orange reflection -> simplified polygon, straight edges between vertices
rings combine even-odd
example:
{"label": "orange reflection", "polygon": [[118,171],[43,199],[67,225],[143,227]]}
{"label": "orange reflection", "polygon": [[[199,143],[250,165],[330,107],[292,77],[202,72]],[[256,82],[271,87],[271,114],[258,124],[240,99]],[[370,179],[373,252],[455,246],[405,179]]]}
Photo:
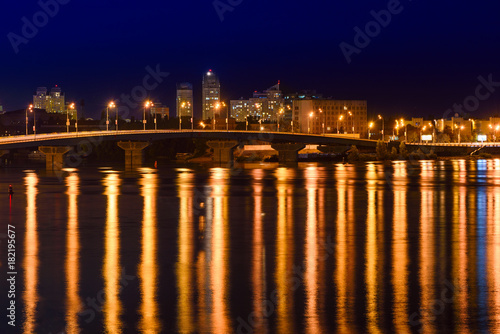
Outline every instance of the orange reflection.
{"label": "orange reflection", "polygon": [[253,193],[254,203],[254,223],[252,249],[252,275],[253,297],[254,331],[263,333],[267,331],[267,318],[265,315],[265,304],[266,299],[265,280],[265,251],[263,239],[262,203],[263,199],[262,192],[263,189],[262,180],[264,173],[262,169],[254,169],[252,172],[253,179],[252,179],[254,195]]}
{"label": "orange reflection", "polygon": [[179,173],[177,181],[178,189],[178,196],[180,201],[180,205],[178,231],[178,260],[176,268],[178,295],[177,305],[178,321],[177,325],[179,332],[186,333],[191,333],[195,331],[193,300],[193,274],[192,270],[194,237],[193,216],[193,200],[192,193],[194,174],[189,171],[184,171]]}
{"label": "orange reflection", "polygon": [[[455,245],[453,252],[453,272],[452,276],[456,279],[460,292],[454,300],[455,304],[454,306],[457,311],[455,313],[455,321],[464,331],[468,331],[467,321],[463,321],[468,318],[469,302],[467,276],[468,269],[467,252],[468,238],[467,234],[468,230],[467,225],[466,209],[467,191],[465,185],[461,185],[453,193],[453,243]],[[457,166],[459,173],[465,172],[465,167]],[[460,182],[461,176],[456,172],[457,179],[456,183]]]}
{"label": "orange reflection", "polygon": [[[434,190],[429,187],[424,187],[421,191],[421,207],[420,230],[420,273],[419,278],[421,290],[421,297],[420,295],[421,305],[420,320],[422,323],[423,332],[434,332],[433,324],[431,320],[433,316],[431,309],[434,298],[434,270],[436,253],[434,247],[435,242],[434,223]],[[433,170],[422,170],[422,177],[432,178]]]}
{"label": "orange reflection", "polygon": [[[489,303],[490,329],[492,333],[496,331],[500,328],[500,219],[497,217],[500,217],[500,189],[498,186],[491,190],[487,222],[488,222],[488,248],[487,258],[488,260],[487,271],[489,291]],[[492,174],[499,171],[491,170]]]}
{"label": "orange reflection", "polygon": [[78,313],[81,308],[81,301],[79,295],[79,254],[80,248],[79,233],[78,206],[79,184],[79,176],[75,173],[71,173],[66,179],[68,202],[68,216],[67,231],[66,254],[66,318],[66,329],[68,333],[80,333],[78,322]]}
{"label": "orange reflection", "polygon": [[[293,304],[293,289],[289,282],[289,276],[293,269],[294,246],[293,241],[293,183],[288,184],[287,181],[293,179],[294,169],[278,168],[276,171],[277,185],[276,183],[278,200],[277,219],[276,256],[276,271],[275,275],[277,295],[277,333],[291,333],[294,329]],[[295,280],[293,284],[299,284]]]}
{"label": "orange reflection", "polygon": [[[337,187],[337,215],[336,238],[336,267],[334,280],[337,288],[337,310],[338,332],[343,333],[353,333],[354,329],[350,327],[353,322],[351,310],[352,310],[353,304],[350,294],[354,288],[353,285],[353,280],[349,277],[347,272],[348,268],[348,250],[347,229],[346,208],[347,186],[346,167],[342,165],[338,165],[336,171]],[[355,266],[351,262],[349,266]]]}
{"label": "orange reflection", "polygon": [[24,333],[36,333],[36,310],[39,299],[38,288],[38,269],[39,265],[38,252],[37,210],[36,199],[38,192],[37,186],[38,184],[38,176],[34,173],[27,173],[25,179],[26,195],[27,199],[26,216],[26,236],[24,245],[25,247],[24,262],[24,268],[25,284],[23,296],[25,319],[23,330]]}
{"label": "orange reflection", "polygon": [[379,295],[378,278],[378,266],[377,262],[378,258],[377,229],[376,204],[376,176],[373,171],[374,165],[368,165],[367,176],[367,187],[368,197],[367,220],[366,257],[366,271],[365,276],[366,280],[367,308],[367,328],[369,332],[374,333],[381,332],[378,323],[379,319],[378,306]]}
{"label": "orange reflection", "polygon": [[[393,238],[392,242],[393,244],[393,274],[392,281],[394,292],[394,302],[393,313],[394,325],[398,333],[408,333],[410,330],[408,324],[408,267],[409,263],[408,256],[408,242],[407,219],[407,194],[406,185],[402,183],[393,185],[394,189],[393,191],[394,195]],[[394,165],[394,175],[404,175],[405,171],[405,165]]]}
{"label": "orange reflection", "polygon": [[139,310],[140,318],[138,327],[141,332],[146,333],[157,333],[161,331],[161,326],[159,321],[157,295],[158,277],[157,242],[157,196],[158,178],[156,173],[143,173],[140,181],[141,189],[141,194],[144,200],[142,230],[142,251],[140,261],[138,268],[138,275],[140,280],[141,292],[141,304]]}
{"label": "orange reflection", "polygon": [[105,235],[105,255],[103,267],[104,288],[106,297],[103,308],[104,316],[104,325],[107,332],[112,333],[120,333],[122,330],[122,322],[120,318],[122,313],[122,305],[119,297],[120,287],[120,241],[118,211],[118,198],[120,191],[121,180],[118,174],[114,173],[108,173],[103,181],[105,188],[104,194],[107,196],[107,205]]}
{"label": "orange reflection", "polygon": [[[324,219],[323,215],[318,213],[317,205],[323,205],[324,198],[319,198],[318,191],[318,182],[319,172],[317,167],[308,167],[305,171],[305,176],[307,196],[306,240],[305,249],[305,270],[304,279],[306,299],[305,313],[306,327],[306,332],[313,333],[319,333],[323,332],[323,324],[319,314],[322,308],[322,296],[319,292],[322,291],[322,281],[321,277],[324,264],[323,257],[319,249],[320,232],[324,227]],[[321,196],[324,197],[324,192]]]}
{"label": "orange reflection", "polygon": [[229,177],[229,170],[221,168],[213,168],[209,183],[212,189],[213,209],[213,216],[209,216],[207,225],[211,225],[211,233],[209,251],[206,253],[211,255],[209,271],[210,281],[210,290],[212,298],[211,317],[211,322],[213,327],[213,331],[219,333],[227,333],[231,331],[231,322],[229,318],[228,302],[229,280],[229,248],[228,203],[227,186],[226,182]]}

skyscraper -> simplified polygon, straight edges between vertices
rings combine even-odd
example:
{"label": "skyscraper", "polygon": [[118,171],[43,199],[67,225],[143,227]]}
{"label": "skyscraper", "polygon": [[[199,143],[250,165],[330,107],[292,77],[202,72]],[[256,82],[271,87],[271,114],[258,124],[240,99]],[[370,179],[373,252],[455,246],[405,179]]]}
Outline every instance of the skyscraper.
{"label": "skyscraper", "polygon": [[220,108],[217,112],[215,109],[216,104],[220,102],[220,84],[219,79],[215,73],[211,69],[203,76],[202,87],[202,118],[204,119],[213,118],[216,113],[220,112]]}
{"label": "skyscraper", "polygon": [[61,90],[57,85],[51,89],[50,94],[47,94],[47,87],[38,87],[36,93],[33,97],[33,102],[34,108],[39,109],[45,109],[47,113],[62,113],[66,112],[64,95]]}
{"label": "skyscraper", "polygon": [[191,117],[193,114],[193,91],[192,84],[187,82],[183,83],[177,84],[176,107],[176,117],[183,116],[187,116]]}

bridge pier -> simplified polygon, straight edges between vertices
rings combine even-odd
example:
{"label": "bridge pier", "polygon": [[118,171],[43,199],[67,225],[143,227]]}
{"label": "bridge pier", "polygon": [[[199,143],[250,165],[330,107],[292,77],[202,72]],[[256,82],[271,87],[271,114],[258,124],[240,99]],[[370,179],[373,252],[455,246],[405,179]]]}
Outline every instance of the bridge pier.
{"label": "bridge pier", "polygon": [[64,162],[63,164],[64,159],[63,158],[65,154],[71,150],[71,147],[59,146],[41,146],[37,149],[45,155],[46,159],[46,169],[50,171],[51,170],[60,170],[63,168]]}
{"label": "bridge pier", "polygon": [[147,142],[130,142],[132,141],[125,142],[121,141],[117,143],[118,147],[122,148],[125,152],[125,169],[131,169],[137,167],[141,167],[143,162],[143,150],[150,144]]}
{"label": "bridge pier", "polygon": [[224,163],[233,162],[233,151],[236,146],[238,146],[238,142],[233,140],[228,141],[209,141],[205,144],[214,150],[213,161],[217,163]]}
{"label": "bridge pier", "polygon": [[279,161],[280,163],[284,163],[297,162],[298,160],[298,151],[299,151],[305,148],[304,144],[299,143],[287,144],[277,143],[275,144],[271,144],[271,147],[279,153]]}

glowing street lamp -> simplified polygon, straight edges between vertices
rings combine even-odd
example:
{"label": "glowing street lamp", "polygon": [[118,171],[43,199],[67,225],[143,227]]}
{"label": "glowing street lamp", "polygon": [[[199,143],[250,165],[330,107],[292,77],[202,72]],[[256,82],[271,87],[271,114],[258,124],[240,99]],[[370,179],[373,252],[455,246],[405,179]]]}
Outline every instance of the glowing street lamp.
{"label": "glowing street lamp", "polygon": [[339,131],[339,121],[342,121],[344,116],[345,115],[340,115],[340,116],[337,121],[337,134],[341,133]]}
{"label": "glowing street lamp", "polygon": [[213,111],[213,123],[212,130],[215,130],[215,111],[216,109],[219,110],[221,106],[220,103],[216,103],[214,108]]}
{"label": "glowing street lamp", "polygon": [[378,115],[378,119],[381,120],[382,124],[382,141],[386,140],[385,139],[385,125],[383,117],[380,115]]}
{"label": "glowing street lamp", "polygon": [[368,139],[371,139],[371,130],[373,126],[373,122],[370,122],[368,128]]}
{"label": "glowing street lamp", "polygon": [[204,122],[200,122],[199,125],[202,126],[203,129],[205,129],[206,125],[205,126]]}
{"label": "glowing street lamp", "polygon": [[30,112],[30,114],[33,110],[33,105],[31,104],[25,109],[26,119],[26,130],[25,135],[28,135],[28,109]]}
{"label": "glowing street lamp", "polygon": [[310,112],[308,120],[308,135],[310,132],[310,121],[314,114],[312,113],[314,112]]}
{"label": "glowing street lamp", "polygon": [[109,102],[111,103],[108,103],[106,110],[106,131],[109,131],[109,109],[115,107],[115,105],[113,101]]}
{"label": "glowing street lamp", "polygon": [[69,109],[74,109],[74,103],[73,103],[69,105],[67,109],[66,107],[67,115],[66,125],[67,129],[67,133],[69,133],[69,128],[70,124],[69,117]]}
{"label": "glowing street lamp", "polygon": [[[115,129],[117,132],[118,128],[118,109],[116,107],[115,103],[112,101],[108,103],[108,109],[112,108],[116,108],[115,113],[116,111],[115,118]],[[107,112],[107,126],[109,122],[108,115],[108,110]]]}
{"label": "glowing street lamp", "polygon": [[152,106],[152,102],[150,101],[145,101],[144,107],[143,110],[143,130],[146,130],[146,122],[147,124],[146,117],[146,108],[150,108],[148,107]]}
{"label": "glowing street lamp", "polygon": [[354,122],[353,115],[350,110],[349,112],[348,110],[348,114],[351,118],[352,126],[352,134],[354,134]]}
{"label": "glowing street lamp", "polygon": [[[325,135],[325,126],[326,116],[326,112],[325,112],[323,121],[322,123],[323,135]],[[320,107],[319,111],[322,115],[323,113],[323,112],[321,108]]]}
{"label": "glowing street lamp", "polygon": [[183,129],[182,128],[182,111],[185,107],[186,103],[184,101],[181,105],[181,108],[179,112],[179,130]]}
{"label": "glowing street lamp", "polygon": [[279,111],[277,121],[277,131],[280,132],[280,115],[281,117],[284,112],[284,108],[280,108]]}

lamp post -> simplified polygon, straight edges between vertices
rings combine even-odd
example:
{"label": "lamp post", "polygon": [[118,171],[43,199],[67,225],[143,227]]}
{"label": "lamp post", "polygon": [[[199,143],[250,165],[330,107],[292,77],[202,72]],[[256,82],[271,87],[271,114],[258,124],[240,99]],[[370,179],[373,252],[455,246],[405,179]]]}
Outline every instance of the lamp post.
{"label": "lamp post", "polygon": [[212,130],[215,130],[215,111],[216,109],[219,110],[221,105],[219,104],[221,103],[218,103],[214,106],[213,111],[213,121],[212,121],[213,123]]}
{"label": "lamp post", "polygon": [[181,109],[179,111],[179,130],[183,129],[182,128],[182,111],[185,107],[186,103],[184,101],[181,105]]}
{"label": "lamp post", "polygon": [[191,117],[191,130],[194,131],[194,119],[193,108],[192,110],[191,105],[188,101],[188,106],[190,107]]}
{"label": "lamp post", "polygon": [[110,105],[108,104],[106,108],[106,131],[109,131],[109,109]]}
{"label": "lamp post", "polygon": [[246,130],[247,132],[248,130],[248,116],[249,115],[245,116]]}
{"label": "lamp post", "polygon": [[277,131],[280,132],[280,116],[283,114],[284,110],[285,109],[281,108],[279,110],[277,121]]}
{"label": "lamp post", "polygon": [[312,113],[314,112],[310,112],[308,119],[308,135],[310,132],[310,121],[312,118],[314,114]]}
{"label": "lamp post", "polygon": [[[226,130],[228,133],[229,129],[229,109],[227,108],[225,108],[226,112]],[[223,101],[222,104],[222,106],[226,107],[226,105]]]}
{"label": "lamp post", "polygon": [[[70,121],[69,118],[69,109],[74,110],[75,108],[75,104],[73,103],[71,103],[67,109],[67,123],[66,121],[67,129],[68,134],[69,132]],[[75,127],[77,127],[76,123],[75,122]]]}
{"label": "lamp post", "polygon": [[67,133],[69,133],[69,127],[70,123],[69,118],[69,111],[70,107],[69,105],[66,109],[67,113],[66,111],[67,116],[66,125],[67,129]]}
{"label": "lamp post", "polygon": [[[117,132],[118,128],[118,112],[117,107],[115,111],[116,112],[115,119],[115,129]],[[108,110],[110,108],[114,108],[116,107],[114,103],[113,101],[112,101],[108,103],[108,108],[107,106]],[[108,121],[107,123],[109,123]]]}
{"label": "lamp post", "polygon": [[405,144],[407,141],[407,124],[405,124],[404,119],[401,119],[401,123],[403,127],[404,125],[405,130],[404,132],[405,140]]}
{"label": "lamp post", "polygon": [[373,122],[370,122],[368,128],[368,139],[371,139],[371,129],[373,126]]}
{"label": "lamp post", "polygon": [[341,133],[338,131],[340,131],[339,128],[339,121],[342,121],[344,116],[345,115],[340,115],[340,116],[337,121],[337,134]]}
{"label": "lamp post", "polygon": [[33,112],[34,118],[33,130],[35,138],[36,138],[36,112],[31,108],[30,107],[30,112]]}
{"label": "lamp post", "polygon": [[[326,112],[325,112],[322,124],[323,135],[325,135],[325,128],[326,116]],[[320,108],[319,110],[320,114],[323,114],[323,110]]]}
{"label": "lamp post", "polygon": [[25,110],[26,122],[26,130],[25,135],[28,135],[28,109],[31,113],[32,112],[33,106],[31,103]]}
{"label": "lamp post", "polygon": [[378,115],[378,119],[381,120],[382,124],[382,141],[386,140],[385,139],[385,126],[383,117],[380,115]]}
{"label": "lamp post", "polygon": [[146,122],[147,124],[146,117],[146,108],[150,107],[152,104],[152,102],[150,101],[145,101],[143,112],[143,129],[145,132],[146,128]]}
{"label": "lamp post", "polygon": [[420,133],[420,143],[422,143],[422,139],[423,131],[427,130],[426,129],[426,126],[423,126],[423,128],[421,128]]}
{"label": "lamp post", "polygon": [[353,115],[350,110],[349,112],[348,110],[348,114],[351,118],[352,128],[352,134],[354,134],[354,124]]}

